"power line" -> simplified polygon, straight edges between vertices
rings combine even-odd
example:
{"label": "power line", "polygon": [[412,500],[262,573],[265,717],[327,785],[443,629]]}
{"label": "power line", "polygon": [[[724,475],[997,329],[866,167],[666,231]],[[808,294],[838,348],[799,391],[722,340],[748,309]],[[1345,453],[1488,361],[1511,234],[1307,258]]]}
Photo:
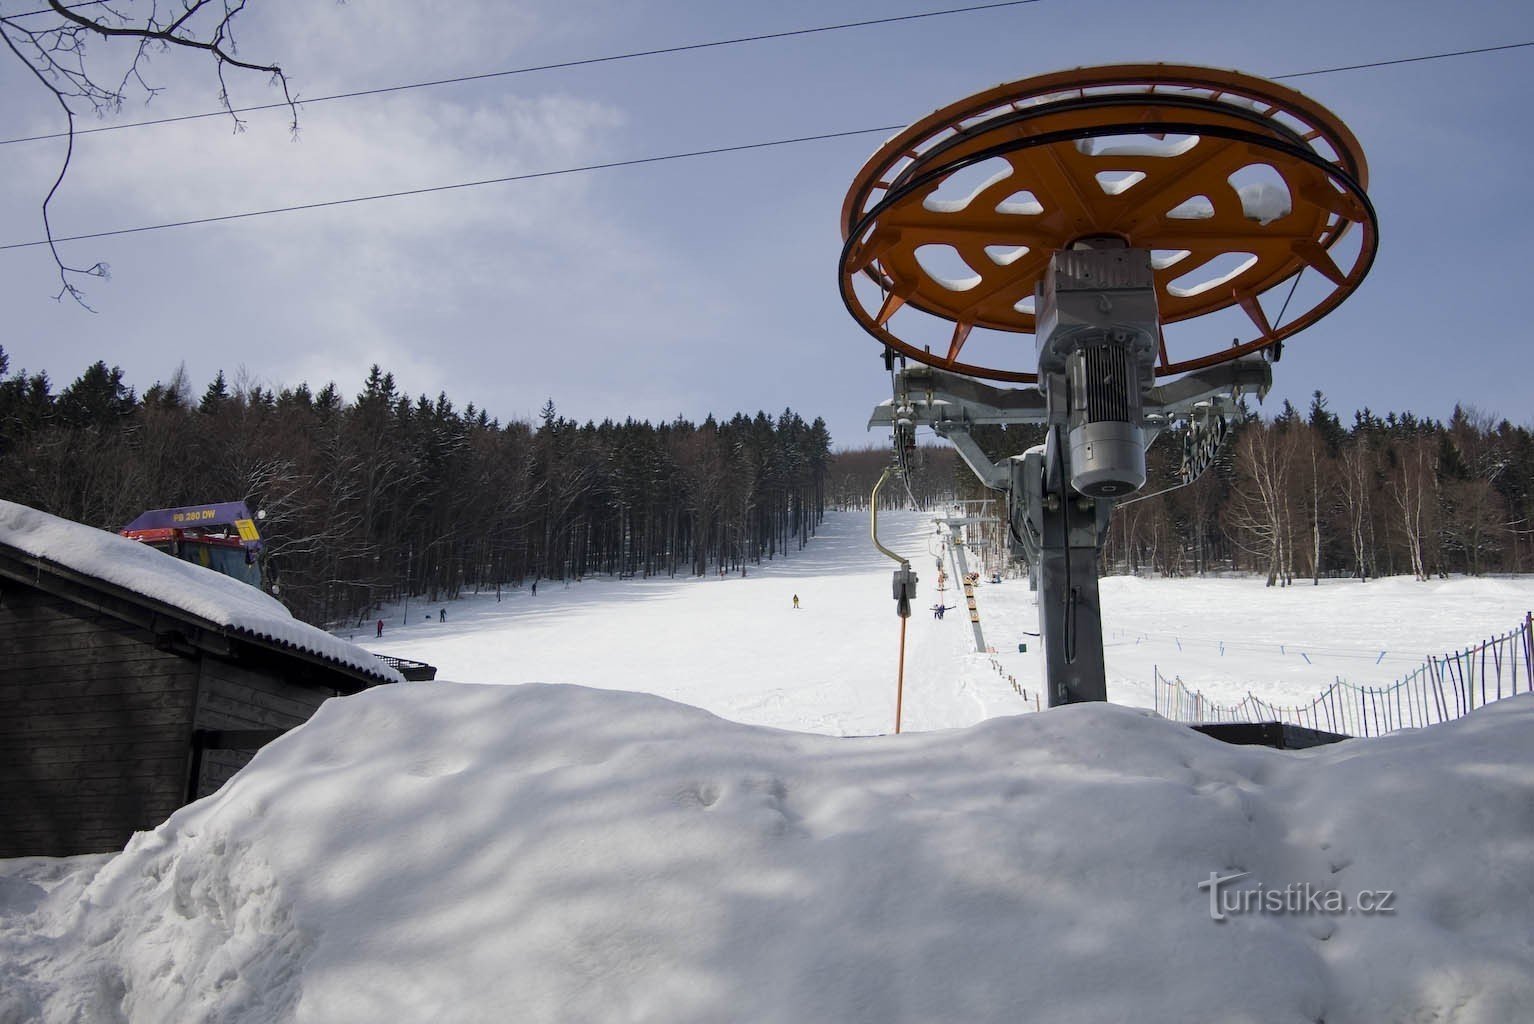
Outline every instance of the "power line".
{"label": "power line", "polygon": [[[1041,0],[1002,0],[997,2],[849,22],[638,51],[519,68],[325,95],[299,101],[301,105],[306,105],[527,74],[749,43],[780,39],[1032,4]],[[288,107],[288,103],[280,102],[87,128],[77,128],[75,134],[80,135],[234,115]],[[68,131],[0,140],[0,146],[66,137]]]}
{"label": "power line", "polygon": [[[436,193],[599,170],[645,165],[706,156],[769,148],[869,134],[897,131],[907,126],[897,125],[866,128],[622,160],[406,190],[199,218],[119,229],[57,237],[51,241],[57,243],[142,233],[164,229],[248,219],[263,216],[350,205],[378,200]],[[1276,80],[1484,53],[1534,45],[1532,41],[1513,44],[1374,62],[1365,64],[1272,76]],[[0,252],[50,244],[48,239],[0,245]]]}
{"label": "power line", "polygon": [[1461,56],[1487,53],[1534,46],[1534,40],[1493,46],[1381,61],[1272,76],[1275,81],[1348,71],[1374,68]]}
{"label": "power line", "polygon": [[[232,221],[269,215],[304,211],[471,188],[488,185],[533,180],[589,171],[637,166],[718,154],[731,153],[899,130],[904,124],[867,128],[654,156],[599,163],[428,187],[199,218],[128,228],[56,237],[51,241],[59,243],[148,232],[163,229]],[[47,245],[49,240],[0,245],[0,251]]]}
{"label": "power line", "polygon": [[[44,14],[57,13],[52,7],[28,11],[6,16],[7,20]],[[99,5],[106,2],[106,0],[84,0],[84,2],[61,5],[67,10]]]}

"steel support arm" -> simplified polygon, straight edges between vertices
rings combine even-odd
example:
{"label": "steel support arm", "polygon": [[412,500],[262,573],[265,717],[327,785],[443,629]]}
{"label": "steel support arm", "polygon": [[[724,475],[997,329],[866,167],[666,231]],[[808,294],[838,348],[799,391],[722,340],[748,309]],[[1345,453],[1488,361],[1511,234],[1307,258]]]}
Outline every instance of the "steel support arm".
{"label": "steel support arm", "polygon": [[[932,426],[940,435],[949,436],[940,428],[1047,422],[1049,417],[1044,395],[1037,388],[1001,388],[943,370],[923,366],[902,370],[897,376],[897,397],[877,405],[869,421],[869,428],[892,428],[900,418],[909,419],[914,426]],[[1272,383],[1272,365],[1261,356],[1251,356],[1189,373],[1169,383],[1148,389],[1142,403],[1147,420],[1164,422],[1185,414],[1200,402],[1250,392],[1264,397]]]}
{"label": "steel support arm", "polygon": [[1011,470],[1006,466],[992,462],[971,435],[968,429],[951,421],[933,424],[934,432],[951,442],[962,459],[986,487],[996,490],[1005,490],[1010,486]]}

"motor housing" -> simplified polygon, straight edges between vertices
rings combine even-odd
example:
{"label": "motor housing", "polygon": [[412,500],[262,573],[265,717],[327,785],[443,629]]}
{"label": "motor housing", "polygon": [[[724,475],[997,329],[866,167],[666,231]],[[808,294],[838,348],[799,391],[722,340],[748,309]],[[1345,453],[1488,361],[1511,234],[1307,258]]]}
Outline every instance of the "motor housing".
{"label": "motor housing", "polygon": [[1089,497],[1109,498],[1137,491],[1146,480],[1141,389],[1134,354],[1129,344],[1086,345],[1073,351],[1066,364],[1071,396],[1067,435],[1072,488]]}
{"label": "motor housing", "polygon": [[1143,393],[1152,385],[1159,329],[1155,284],[1148,250],[1129,248],[1116,238],[1094,238],[1077,243],[1077,247],[1056,252],[1036,294],[1040,385],[1051,399],[1051,415],[1065,421],[1071,488],[1093,498],[1115,498],[1135,492],[1146,480],[1143,425]]}

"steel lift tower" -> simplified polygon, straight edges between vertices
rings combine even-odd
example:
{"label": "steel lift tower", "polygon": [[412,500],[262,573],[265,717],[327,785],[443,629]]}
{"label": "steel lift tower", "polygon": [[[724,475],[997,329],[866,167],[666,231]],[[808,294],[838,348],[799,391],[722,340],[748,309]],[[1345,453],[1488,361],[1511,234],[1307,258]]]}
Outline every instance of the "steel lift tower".
{"label": "steel lift tower", "polygon": [[[1367,169],[1358,141],[1332,113],[1294,90],[1237,72],[1153,63],[1076,69],[998,86],[926,116],[885,143],[858,172],[843,208],[839,285],[846,308],[882,346],[895,391],[869,422],[893,429],[897,453],[914,444],[914,429],[925,425],[950,441],[984,484],[1005,494],[1012,554],[1026,560],[1038,591],[1049,705],[1107,699],[1096,566],[1114,507],[1146,484],[1145,448],[1165,429],[1183,437],[1182,485],[1206,469],[1240,412],[1242,394],[1265,395],[1285,340],[1326,316],[1360,285],[1376,255],[1378,222],[1366,193]],[[970,434],[977,424],[1042,424],[1046,443],[995,464]],[[1166,327],[1198,320],[1173,337]]]}

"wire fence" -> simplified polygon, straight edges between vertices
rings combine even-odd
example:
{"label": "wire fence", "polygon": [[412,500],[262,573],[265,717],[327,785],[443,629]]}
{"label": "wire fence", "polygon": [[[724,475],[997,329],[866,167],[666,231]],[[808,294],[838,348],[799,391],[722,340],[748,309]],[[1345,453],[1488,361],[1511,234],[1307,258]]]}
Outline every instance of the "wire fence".
{"label": "wire fence", "polygon": [[1375,687],[1355,685],[1340,678],[1308,704],[1288,706],[1275,704],[1250,694],[1236,704],[1222,704],[1186,687],[1180,678],[1168,679],[1154,669],[1155,710],[1167,718],[1188,723],[1278,722],[1357,737],[1377,736],[1405,728],[1415,728],[1460,718],[1476,708],[1519,693],[1534,691],[1534,616],[1529,613],[1518,627],[1463,651],[1431,657],[1418,668],[1389,686]]}
{"label": "wire fence", "polygon": [[1387,662],[1414,663],[1419,655],[1372,647],[1359,647],[1317,644],[1306,642],[1287,642],[1221,638],[1184,634],[1115,629],[1104,634],[1106,638],[1118,644],[1167,643],[1174,644],[1178,652],[1199,653],[1213,651],[1223,656],[1247,653],[1270,655],[1277,654],[1302,660],[1309,664],[1338,659],[1365,661],[1377,666]]}

